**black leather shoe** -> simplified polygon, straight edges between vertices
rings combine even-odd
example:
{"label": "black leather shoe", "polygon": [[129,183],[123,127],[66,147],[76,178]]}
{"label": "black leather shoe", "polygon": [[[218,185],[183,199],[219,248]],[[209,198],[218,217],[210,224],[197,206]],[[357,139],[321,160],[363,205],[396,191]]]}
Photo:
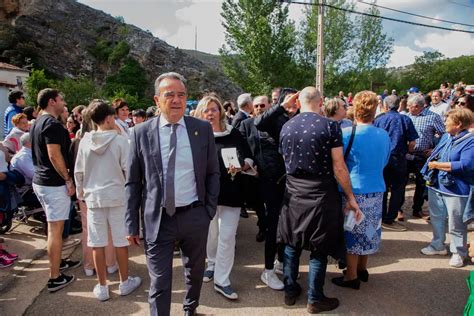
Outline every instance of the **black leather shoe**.
{"label": "black leather shoe", "polygon": [[244,218],[248,218],[249,216],[249,215],[246,208],[243,207],[241,208],[240,217]]}
{"label": "black leather shoe", "polygon": [[[368,270],[358,270],[357,273],[358,279],[363,282],[368,282],[369,275]],[[344,270],[343,273],[345,275],[347,271],[348,270]]]}
{"label": "black leather shoe", "polygon": [[259,242],[263,242],[265,239],[265,232],[261,230],[260,229],[256,236],[256,241]]}
{"label": "black leather shoe", "polygon": [[297,293],[294,295],[286,295],[285,293],[285,300],[284,298],[285,304],[285,305],[290,306],[291,306],[295,305],[297,298],[300,296],[301,292],[302,291],[300,286],[298,285]]}
{"label": "black leather shoe", "polygon": [[344,276],[340,277],[334,278],[332,280],[332,283],[336,284],[338,286],[350,288],[357,290],[360,288],[360,280],[357,278],[353,280],[348,281],[344,280]]}
{"label": "black leather shoe", "polygon": [[185,310],[184,312],[184,316],[192,316],[196,315],[196,314],[195,310]]}
{"label": "black leather shoe", "polygon": [[336,309],[339,305],[339,300],[336,298],[332,298],[324,297],[322,301],[316,302],[312,304],[307,303],[307,310],[309,314],[315,314],[320,313],[326,311],[330,311]]}

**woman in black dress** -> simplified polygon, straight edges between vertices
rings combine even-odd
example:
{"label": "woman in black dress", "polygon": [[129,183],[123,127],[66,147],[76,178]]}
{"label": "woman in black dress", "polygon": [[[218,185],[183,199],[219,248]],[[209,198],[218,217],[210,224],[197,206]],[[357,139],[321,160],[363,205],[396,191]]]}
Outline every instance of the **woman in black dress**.
{"label": "woman in black dress", "polygon": [[[231,286],[229,277],[233,266],[235,253],[236,233],[240,216],[240,209],[242,205],[242,185],[240,171],[249,169],[254,162],[246,157],[250,157],[250,152],[247,144],[238,130],[226,123],[226,113],[220,101],[215,96],[206,96],[201,100],[196,109],[194,116],[208,121],[213,128],[220,167],[220,191],[216,216],[210,223],[207,246],[208,267],[204,275],[204,282],[209,282],[214,279],[214,289],[229,299],[236,300],[238,296]],[[230,164],[226,166],[222,153],[223,149],[235,150],[237,157],[240,166]]]}

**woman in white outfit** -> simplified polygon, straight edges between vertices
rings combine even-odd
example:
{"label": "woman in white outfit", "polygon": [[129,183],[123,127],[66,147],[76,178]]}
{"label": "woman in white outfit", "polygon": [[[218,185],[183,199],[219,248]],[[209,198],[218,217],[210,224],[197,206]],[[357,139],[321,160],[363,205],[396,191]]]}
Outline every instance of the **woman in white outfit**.
{"label": "woman in white outfit", "polygon": [[[245,141],[239,131],[226,123],[226,116],[222,104],[216,97],[206,96],[200,101],[195,112],[195,116],[210,122],[214,133],[220,168],[220,191],[216,216],[211,222],[208,235],[207,250],[208,267],[204,275],[204,282],[214,281],[214,289],[227,298],[235,300],[238,296],[231,286],[230,275],[233,266],[235,253],[236,233],[240,216],[240,209],[242,205],[242,185],[240,171],[249,169],[253,163],[251,159],[243,159],[250,156],[250,152]],[[239,166],[230,164],[226,166],[222,153],[222,149],[236,150]]]}

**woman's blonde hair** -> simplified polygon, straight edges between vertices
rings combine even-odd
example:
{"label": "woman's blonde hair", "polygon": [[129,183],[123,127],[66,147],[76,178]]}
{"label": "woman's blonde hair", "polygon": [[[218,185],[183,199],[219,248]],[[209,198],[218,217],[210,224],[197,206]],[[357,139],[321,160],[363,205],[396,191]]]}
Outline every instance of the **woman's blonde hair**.
{"label": "woman's blonde hair", "polygon": [[214,103],[218,106],[219,112],[219,119],[221,131],[225,131],[226,129],[226,118],[225,111],[222,104],[218,98],[217,97],[208,95],[208,96],[203,97],[199,102],[194,113],[194,117],[201,118],[199,119],[204,119],[204,112],[207,108],[210,103]]}
{"label": "woman's blonde hair", "polygon": [[448,117],[456,124],[461,124],[461,128],[462,130],[469,129],[472,123],[473,125],[474,121],[474,113],[468,109],[466,108],[459,108],[451,110],[447,113],[447,117]]}
{"label": "woman's blonde hair", "polygon": [[341,106],[344,107],[344,101],[343,101],[339,98],[335,97],[325,102],[323,107],[325,116],[329,118],[331,118],[335,115],[337,111]]}
{"label": "woman's blonde hair", "polygon": [[360,121],[363,123],[369,123],[373,121],[375,117],[377,105],[378,104],[377,95],[371,91],[366,90],[364,91],[358,92],[355,96],[353,100],[354,114],[355,119]]}

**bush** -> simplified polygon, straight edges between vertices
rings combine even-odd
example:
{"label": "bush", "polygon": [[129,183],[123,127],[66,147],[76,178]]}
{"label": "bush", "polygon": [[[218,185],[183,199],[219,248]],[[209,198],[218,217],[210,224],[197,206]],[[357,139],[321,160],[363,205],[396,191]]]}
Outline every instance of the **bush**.
{"label": "bush", "polygon": [[127,42],[123,41],[121,41],[116,44],[111,51],[111,52],[108,57],[108,61],[110,65],[118,63],[125,57],[128,55],[130,48]]}
{"label": "bush", "polygon": [[111,54],[113,50],[111,43],[103,39],[99,39],[96,44],[97,45],[89,50],[92,55],[97,59],[101,61],[105,61],[108,60],[108,59]]}
{"label": "bush", "polygon": [[106,78],[106,83],[104,87],[104,93],[108,96],[114,95],[116,91],[124,90],[131,95],[136,95],[139,100],[144,97],[145,93],[148,83],[145,75],[145,71],[140,65],[137,61],[131,58],[127,58],[117,73]]}

